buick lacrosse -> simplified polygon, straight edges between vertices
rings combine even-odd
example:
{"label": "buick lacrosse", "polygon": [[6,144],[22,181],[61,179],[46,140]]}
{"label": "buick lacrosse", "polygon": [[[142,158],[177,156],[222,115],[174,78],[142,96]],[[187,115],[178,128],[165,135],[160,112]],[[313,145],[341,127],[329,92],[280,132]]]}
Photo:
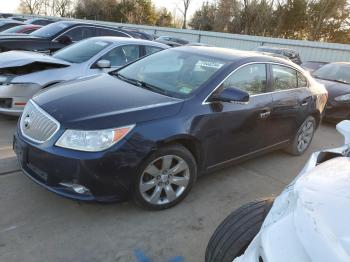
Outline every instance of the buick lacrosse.
{"label": "buick lacrosse", "polygon": [[197,176],[274,149],[284,148],[293,155],[300,155],[308,148],[321,118],[327,99],[326,89],[294,63],[281,59],[258,54],[210,47],[185,46],[156,53],[109,73],[72,81],[39,93],[26,106],[20,119],[14,141],[14,148],[24,173],[31,179],[47,189],[65,197],[82,200],[117,201],[133,198],[140,206],[152,209],[165,209],[179,203],[188,193],[196,181]]}

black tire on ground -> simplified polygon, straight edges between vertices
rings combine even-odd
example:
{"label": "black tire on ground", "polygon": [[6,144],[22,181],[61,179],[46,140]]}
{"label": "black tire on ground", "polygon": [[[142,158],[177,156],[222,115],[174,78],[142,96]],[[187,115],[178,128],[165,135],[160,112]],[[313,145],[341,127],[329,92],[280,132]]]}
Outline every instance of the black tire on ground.
{"label": "black tire on ground", "polygon": [[[135,203],[139,206],[146,209],[153,210],[162,210],[167,209],[174,206],[183,200],[187,195],[193,186],[196,180],[197,176],[197,164],[195,158],[189,150],[183,146],[178,144],[170,144],[172,145],[165,146],[159,149],[149,156],[143,163],[140,168],[136,178],[134,181],[132,192],[132,196]],[[145,200],[145,198],[143,197],[139,187],[141,178],[144,171],[150,163],[159,158],[168,155],[174,155],[179,157],[185,161],[189,168],[189,181],[187,187],[179,197],[173,201],[165,204],[153,204]]]}
{"label": "black tire on ground", "polygon": [[[295,156],[299,156],[303,154],[308,148],[312,142],[313,137],[317,127],[315,118],[312,116],[308,116],[299,129],[291,143],[285,148],[285,151],[290,154]],[[300,151],[298,148],[298,138],[303,131],[303,127],[310,122],[311,122],[313,126],[313,131],[310,142],[309,143],[306,148]]]}
{"label": "black tire on ground", "polygon": [[217,228],[209,241],[206,251],[205,258],[205,262],[231,262],[238,256],[242,255],[251,242],[260,230],[264,220],[271,208],[274,200],[272,197],[267,199],[257,200],[244,205],[230,214]]}

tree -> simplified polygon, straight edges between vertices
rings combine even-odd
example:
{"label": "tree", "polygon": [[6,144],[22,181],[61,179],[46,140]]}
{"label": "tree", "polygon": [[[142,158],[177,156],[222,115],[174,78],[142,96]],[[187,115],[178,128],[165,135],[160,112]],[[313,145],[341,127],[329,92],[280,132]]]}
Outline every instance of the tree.
{"label": "tree", "polygon": [[115,11],[117,8],[117,3],[113,0],[79,0],[76,6],[75,11],[75,16],[78,18],[96,20],[111,21],[115,21],[116,17],[115,16]]}
{"label": "tree", "polygon": [[167,27],[173,26],[172,25],[173,18],[171,14],[166,8],[161,8],[163,9],[158,10],[156,16],[157,17],[156,24],[154,25],[158,26]]}
{"label": "tree", "polygon": [[191,21],[189,24],[190,27],[197,30],[211,31],[214,29],[214,25],[216,17],[217,9],[216,5],[208,2],[205,2],[200,9],[195,12]]}
{"label": "tree", "polygon": [[187,20],[188,10],[192,1],[193,0],[181,0],[182,6],[182,8],[178,8],[181,13],[182,13],[183,17],[183,24],[182,28],[185,29],[187,28]]}
{"label": "tree", "polygon": [[30,14],[32,14],[39,15],[44,5],[44,0],[21,0],[20,2],[19,9],[21,13]]}

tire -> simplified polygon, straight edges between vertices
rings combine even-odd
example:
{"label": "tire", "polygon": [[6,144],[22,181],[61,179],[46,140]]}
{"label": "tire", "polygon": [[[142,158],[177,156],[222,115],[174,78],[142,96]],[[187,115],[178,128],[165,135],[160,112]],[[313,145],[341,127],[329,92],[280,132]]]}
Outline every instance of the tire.
{"label": "tire", "polygon": [[262,227],[263,222],[271,208],[274,200],[274,198],[266,198],[268,199],[257,200],[244,205],[230,214],[217,228],[209,241],[206,251],[205,258],[205,262],[232,262],[237,257],[243,254],[246,249]]}
{"label": "tire", "polygon": [[[314,117],[309,115],[300,127],[293,140],[289,146],[285,149],[288,153],[295,156],[299,156],[303,154],[309,147],[312,141],[314,134],[316,130],[316,121]],[[305,129],[310,123],[312,126],[312,132],[309,134],[304,133],[309,131],[305,131]],[[305,146],[301,147],[300,148],[299,139],[304,140],[304,142]],[[308,143],[306,144],[305,142],[307,139]]]}
{"label": "tire", "polygon": [[133,184],[133,198],[136,204],[143,208],[154,210],[163,210],[174,206],[183,200],[189,192],[196,180],[197,174],[197,165],[195,159],[189,150],[182,146],[177,144],[173,144],[159,149],[148,157],[143,163],[140,168],[137,176]]}

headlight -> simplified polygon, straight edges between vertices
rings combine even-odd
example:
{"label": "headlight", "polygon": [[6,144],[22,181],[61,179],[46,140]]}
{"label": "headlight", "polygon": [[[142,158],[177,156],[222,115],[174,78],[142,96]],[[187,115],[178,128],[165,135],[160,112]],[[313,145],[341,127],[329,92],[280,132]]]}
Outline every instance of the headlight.
{"label": "headlight", "polygon": [[334,100],[338,102],[343,102],[350,101],[350,94],[344,94],[346,95],[342,95],[337,97],[336,96]]}
{"label": "headlight", "polygon": [[82,151],[95,152],[102,151],[107,149],[118,142],[122,139],[132,130],[135,125],[127,126],[113,129],[97,130],[92,131],[76,130],[66,130],[56,143],[56,146]]}

